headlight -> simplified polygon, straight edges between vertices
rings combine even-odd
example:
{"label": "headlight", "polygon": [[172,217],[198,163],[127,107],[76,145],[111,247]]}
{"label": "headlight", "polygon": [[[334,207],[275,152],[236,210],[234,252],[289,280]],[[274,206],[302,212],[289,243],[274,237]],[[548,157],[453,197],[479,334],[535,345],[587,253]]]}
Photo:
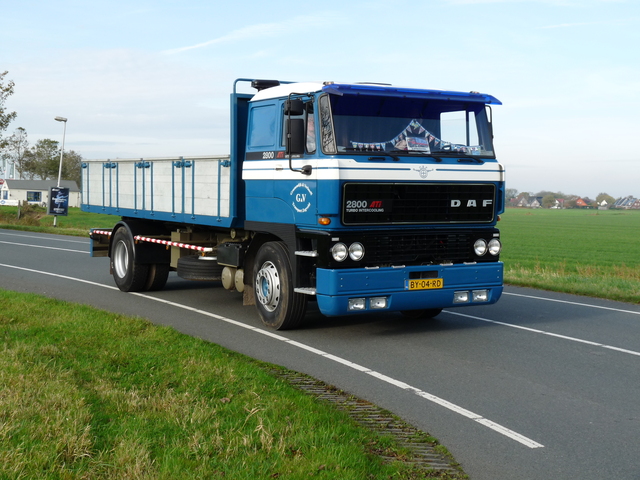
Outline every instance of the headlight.
{"label": "headlight", "polygon": [[477,256],[482,256],[486,253],[487,249],[487,242],[483,239],[478,239],[474,244],[474,251]]}
{"label": "headlight", "polygon": [[488,250],[490,254],[496,256],[500,253],[501,249],[501,243],[498,239],[494,238],[495,239],[490,240],[488,244]]}
{"label": "headlight", "polygon": [[336,243],[331,249],[331,253],[335,261],[340,262],[344,261],[347,258],[348,254],[348,250],[345,244],[343,243]]}
{"label": "headlight", "polygon": [[365,252],[364,247],[361,243],[358,242],[352,243],[349,248],[349,256],[352,260],[357,261],[361,260],[364,256]]}

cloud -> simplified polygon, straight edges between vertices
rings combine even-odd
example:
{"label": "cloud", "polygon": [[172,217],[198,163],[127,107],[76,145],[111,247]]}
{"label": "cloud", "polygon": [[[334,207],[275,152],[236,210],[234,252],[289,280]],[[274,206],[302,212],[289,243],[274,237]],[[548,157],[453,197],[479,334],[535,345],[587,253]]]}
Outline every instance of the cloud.
{"label": "cloud", "polygon": [[514,4],[533,3],[544,4],[553,6],[570,7],[583,7],[589,4],[593,5],[617,3],[626,3],[627,0],[442,0],[446,3],[453,5],[474,5],[504,3]]}
{"label": "cloud", "polygon": [[177,54],[192,50],[205,48],[210,46],[257,39],[263,40],[269,38],[295,34],[296,30],[318,27],[323,27],[329,25],[335,25],[335,19],[333,15],[326,15],[321,14],[312,16],[300,16],[277,23],[265,23],[252,25],[235,30],[223,36],[200,43],[188,46],[165,50],[162,53],[169,55]]}
{"label": "cloud", "polygon": [[548,29],[567,28],[571,28],[575,27],[593,25],[598,24],[595,22],[585,22],[583,23],[567,23],[538,27],[541,29]]}

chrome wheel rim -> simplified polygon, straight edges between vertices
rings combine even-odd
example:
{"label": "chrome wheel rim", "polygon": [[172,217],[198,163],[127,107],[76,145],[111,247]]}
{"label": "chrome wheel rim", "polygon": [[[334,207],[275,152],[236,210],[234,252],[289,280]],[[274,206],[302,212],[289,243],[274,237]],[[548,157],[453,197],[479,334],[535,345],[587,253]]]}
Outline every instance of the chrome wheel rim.
{"label": "chrome wheel rim", "polygon": [[256,295],[261,305],[269,312],[273,312],[278,306],[280,298],[281,288],[278,271],[275,265],[271,262],[267,260],[262,266],[256,275],[255,288]]}
{"label": "chrome wheel rim", "polygon": [[127,245],[124,241],[119,241],[114,248],[113,263],[116,274],[119,278],[123,278],[126,276],[129,263],[129,253]]}

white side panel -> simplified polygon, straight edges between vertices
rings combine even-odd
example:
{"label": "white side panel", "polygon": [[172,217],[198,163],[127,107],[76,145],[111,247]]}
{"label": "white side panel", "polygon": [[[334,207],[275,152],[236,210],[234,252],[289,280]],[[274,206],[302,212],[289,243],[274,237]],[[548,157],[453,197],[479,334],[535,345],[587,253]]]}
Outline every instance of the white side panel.
{"label": "white side panel", "polygon": [[[228,217],[230,213],[231,190],[229,160],[229,156],[212,157],[125,159],[86,162],[87,166],[83,171],[83,182],[82,203],[90,206],[131,210],[144,216],[157,213]],[[117,165],[114,169],[103,165]]]}

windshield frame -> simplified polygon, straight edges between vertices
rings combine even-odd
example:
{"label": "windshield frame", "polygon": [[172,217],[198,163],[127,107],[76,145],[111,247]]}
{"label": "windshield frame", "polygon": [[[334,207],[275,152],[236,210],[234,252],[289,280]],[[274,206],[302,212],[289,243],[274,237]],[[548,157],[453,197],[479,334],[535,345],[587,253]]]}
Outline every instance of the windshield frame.
{"label": "windshield frame", "polygon": [[[487,103],[460,98],[424,98],[377,95],[354,95],[326,92],[318,96],[320,121],[322,129],[321,149],[326,155],[347,154],[406,156],[445,156],[483,158],[495,158],[491,121],[490,107]],[[463,118],[465,143],[453,142],[440,138],[442,131],[442,114],[459,112]],[[391,135],[382,133],[393,128],[396,134]],[[473,138],[478,144],[471,145]]]}

